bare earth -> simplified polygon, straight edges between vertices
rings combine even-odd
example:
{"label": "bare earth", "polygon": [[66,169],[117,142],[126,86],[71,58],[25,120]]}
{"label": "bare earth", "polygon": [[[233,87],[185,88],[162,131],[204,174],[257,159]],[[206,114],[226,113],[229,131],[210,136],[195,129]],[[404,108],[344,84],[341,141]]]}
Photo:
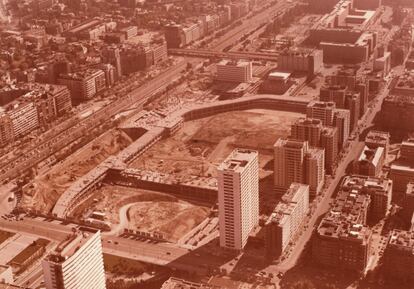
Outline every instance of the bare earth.
{"label": "bare earth", "polygon": [[183,182],[190,181],[192,176],[215,177],[217,164],[223,161],[234,148],[239,147],[260,150],[260,164],[262,168],[272,157],[273,144],[280,137],[289,136],[291,123],[303,115],[296,113],[266,110],[250,110],[245,111],[223,113],[211,117],[185,123],[182,129],[173,136],[157,143],[133,163],[130,167],[172,174]]}
{"label": "bare earth", "polygon": [[53,207],[57,200],[68,187],[78,178],[84,175],[109,156],[117,153],[121,150],[129,145],[132,141],[126,134],[121,131],[115,130],[110,130],[93,141],[60,163],[56,165],[46,173],[35,178],[33,184],[29,186],[24,195],[22,201],[23,206],[27,208],[34,208],[46,212],[50,211]]}
{"label": "bare earth", "polygon": [[113,224],[113,227],[120,223],[120,212],[122,207],[131,204],[131,206],[126,212],[126,216],[121,216],[121,218],[126,218],[125,224],[125,228],[147,232],[157,232],[161,233],[169,240],[176,241],[199,224],[208,216],[210,211],[208,207],[199,206],[177,199],[176,197],[165,194],[133,188],[118,186],[104,185],[94,193],[93,199],[98,200],[96,203],[86,202],[76,209],[75,215],[79,216],[92,211],[98,211],[105,212],[107,220]]}

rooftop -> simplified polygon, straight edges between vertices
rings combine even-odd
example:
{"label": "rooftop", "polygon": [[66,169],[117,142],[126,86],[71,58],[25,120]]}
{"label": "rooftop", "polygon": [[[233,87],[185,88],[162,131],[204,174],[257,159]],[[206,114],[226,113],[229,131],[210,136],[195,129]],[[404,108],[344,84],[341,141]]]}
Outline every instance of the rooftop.
{"label": "rooftop", "polygon": [[390,136],[389,132],[380,131],[374,130],[370,130],[365,139],[365,143],[367,144],[371,144],[375,143],[382,146],[386,146],[389,142]]}
{"label": "rooftop", "polygon": [[330,108],[334,109],[335,107],[335,103],[333,102],[314,101],[311,101],[308,105],[308,107],[317,108]]}
{"label": "rooftop", "polygon": [[226,60],[222,60],[216,65],[219,66],[229,66],[244,67],[248,65],[250,65],[251,62],[242,60],[237,60],[239,61],[234,60],[230,60],[224,59]]}
{"label": "rooftop", "polygon": [[371,149],[367,146],[365,146],[359,157],[358,161],[364,161],[372,163],[375,167],[376,166],[378,165],[381,158],[384,154],[384,149],[383,147],[379,147],[372,149]]}
{"label": "rooftop", "polygon": [[307,191],[309,192],[309,186],[304,184],[296,183],[292,183],[290,187],[287,191],[282,197],[281,201],[278,203],[266,222],[266,224],[272,223],[281,224],[287,220],[286,217],[292,214],[295,209],[297,205],[298,199],[301,195]]}
{"label": "rooftop", "polygon": [[226,171],[230,170],[236,172],[241,172],[245,169],[246,165],[258,157],[258,152],[254,150],[242,149],[235,149],[230,155],[223,163],[219,165],[219,170],[226,170]]}
{"label": "rooftop", "polygon": [[99,234],[99,231],[96,231],[84,229],[80,229],[80,230],[73,234],[68,239],[61,242],[57,247],[54,252],[53,252],[46,257],[48,261],[56,263],[61,263],[65,261],[72,256],[84,245],[92,238],[97,234]]}
{"label": "rooftop", "polygon": [[389,237],[388,245],[390,245],[395,248],[396,247],[402,249],[414,250],[414,232],[409,231],[397,230],[393,230],[390,234],[390,239]]}
{"label": "rooftop", "polygon": [[388,192],[392,187],[392,181],[386,178],[369,177],[369,176],[354,175],[352,176],[347,176],[343,181],[341,188],[341,190],[345,191],[349,191],[359,193],[369,193],[384,194],[388,194]]}

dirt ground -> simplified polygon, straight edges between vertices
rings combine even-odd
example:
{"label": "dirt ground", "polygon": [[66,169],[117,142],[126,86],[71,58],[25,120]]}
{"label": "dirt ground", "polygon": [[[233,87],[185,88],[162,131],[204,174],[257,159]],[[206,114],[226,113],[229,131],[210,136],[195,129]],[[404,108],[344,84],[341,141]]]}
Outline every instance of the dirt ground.
{"label": "dirt ground", "polygon": [[215,177],[217,165],[223,161],[235,147],[255,149],[260,153],[260,165],[262,169],[273,157],[273,145],[279,137],[289,136],[291,123],[303,115],[297,113],[266,110],[250,110],[245,111],[223,113],[210,117],[185,123],[182,129],[173,136],[157,143],[133,163],[130,167],[172,174],[182,182],[191,181],[194,176]]}
{"label": "dirt ground", "polygon": [[132,141],[124,132],[117,130],[110,130],[85,146],[66,159],[62,162],[57,164],[44,174],[36,177],[33,183],[29,185],[23,197],[22,202],[23,206],[27,208],[34,208],[46,212],[50,211],[60,196],[74,181],[88,172],[109,156],[117,153],[129,145]]}
{"label": "dirt ground", "polygon": [[143,202],[135,204],[129,209],[128,214],[130,221],[130,227],[134,228],[141,231],[162,233],[168,240],[177,241],[192,229],[202,222],[209,215],[209,208],[203,207],[195,206],[187,202],[180,201],[178,202]]}
{"label": "dirt ground", "polygon": [[[208,216],[210,212],[209,208],[192,204],[178,199],[171,195],[138,189],[118,186],[104,185],[89,199],[95,199],[95,202],[86,202],[80,207],[76,209],[75,216],[84,216],[93,211],[98,211],[105,212],[107,221],[111,222],[113,228],[121,223],[124,228],[149,232],[157,232],[161,233],[169,240],[176,241],[204,220]],[[123,220],[120,219],[120,211],[122,216]],[[120,209],[124,207],[124,212]]]}

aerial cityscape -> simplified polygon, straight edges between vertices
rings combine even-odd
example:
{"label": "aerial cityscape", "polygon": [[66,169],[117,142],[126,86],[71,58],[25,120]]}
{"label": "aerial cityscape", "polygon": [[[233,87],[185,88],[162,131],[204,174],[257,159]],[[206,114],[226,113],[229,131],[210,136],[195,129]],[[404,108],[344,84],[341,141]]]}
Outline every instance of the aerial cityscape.
{"label": "aerial cityscape", "polygon": [[414,0],[0,0],[0,289],[373,289],[414,289]]}

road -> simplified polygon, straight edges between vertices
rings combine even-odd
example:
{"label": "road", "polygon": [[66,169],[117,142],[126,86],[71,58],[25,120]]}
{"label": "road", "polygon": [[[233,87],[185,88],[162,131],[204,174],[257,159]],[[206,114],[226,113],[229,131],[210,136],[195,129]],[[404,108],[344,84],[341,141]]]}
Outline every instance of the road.
{"label": "road", "polygon": [[184,60],[166,70],[158,76],[132,91],[124,97],[115,101],[77,123],[73,126],[63,131],[54,137],[46,140],[36,148],[24,154],[1,168],[0,181],[8,179],[12,179],[18,176],[23,172],[31,168],[37,164],[81,137],[87,135],[96,127],[108,121],[117,114],[133,106],[137,107],[142,104],[151,96],[164,89],[180,75],[187,67],[187,61]]}
{"label": "road", "polygon": [[276,4],[265,10],[255,15],[250,18],[243,21],[242,24],[237,27],[230,32],[223,36],[213,41],[208,47],[213,50],[221,51],[225,48],[239,41],[242,36],[247,33],[254,30],[261,25],[270,23],[278,11],[285,9],[290,6],[295,4],[283,0],[279,0]]}
{"label": "road", "polygon": [[[294,246],[291,254],[286,260],[276,265],[269,266],[265,271],[272,273],[275,275],[279,272],[286,272],[295,266],[306,244],[311,238],[314,228],[318,225],[317,222],[318,218],[326,213],[330,208],[330,203],[335,190],[342,178],[342,177],[346,175],[345,171],[349,163],[357,158],[365,146],[364,140],[359,140],[357,136],[355,140],[350,142],[347,150],[348,152],[339,164],[337,168],[335,176],[331,181],[324,195],[325,196],[318,201],[319,205],[310,219],[307,224],[308,226]],[[374,101],[374,104],[372,108],[368,110],[364,117],[360,122],[363,126],[361,130],[365,127],[371,127],[374,123],[375,116],[380,112],[383,99],[389,94],[388,84],[382,92],[378,95]]]}
{"label": "road", "polygon": [[[217,254],[216,256],[211,253],[210,249],[206,248],[194,251],[179,247],[177,244],[169,243],[157,243],[150,241],[144,241],[112,236],[107,236],[103,233],[102,237],[103,251],[105,253],[149,263],[165,266],[169,266],[173,268],[193,271],[205,274],[207,267],[216,268],[223,264],[223,256]],[[48,222],[40,218],[31,219],[27,217],[23,220],[19,221],[7,221],[0,218],[0,228],[6,230],[35,236],[48,239],[56,243],[63,241],[68,235],[72,233],[72,228],[77,227],[74,225],[64,225],[56,221]],[[29,280],[38,281],[39,278],[35,270],[21,280],[21,284]]]}

